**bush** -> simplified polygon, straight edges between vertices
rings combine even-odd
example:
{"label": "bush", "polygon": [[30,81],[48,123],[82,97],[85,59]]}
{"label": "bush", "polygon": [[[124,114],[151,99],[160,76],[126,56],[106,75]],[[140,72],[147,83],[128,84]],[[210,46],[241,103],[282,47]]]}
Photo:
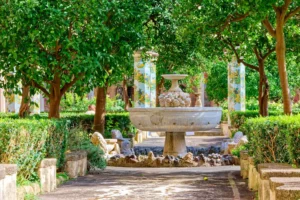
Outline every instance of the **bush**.
{"label": "bush", "polygon": [[[258,110],[252,111],[237,111],[229,112],[230,122],[231,120],[231,126],[238,129],[244,124],[247,119],[252,118],[256,118],[260,116]],[[283,112],[281,111],[269,111],[269,116],[276,116],[283,115]],[[298,114],[298,112],[293,112],[294,114]]]}
{"label": "bush", "polygon": [[[57,158],[57,165],[58,169],[62,169],[65,161],[65,153],[69,150],[74,150],[79,149],[84,146],[83,149],[95,153],[94,148],[95,148],[90,141],[87,132],[77,127],[71,127],[71,121],[68,119],[61,119],[57,120],[41,119],[38,120],[33,118],[29,119],[13,119],[7,118],[5,119],[0,119],[0,163],[14,163],[18,165],[18,182],[22,182],[25,180],[34,181],[38,180],[37,170],[38,166],[42,159],[52,157]],[[102,157],[103,153],[98,150],[93,156],[96,157],[98,164],[96,165],[103,167],[105,166],[105,162]]]}
{"label": "bush", "polygon": [[[128,138],[128,133],[136,133],[136,129],[131,122],[129,118],[129,113],[122,112],[124,113],[107,113],[105,119],[106,120],[105,125],[105,130],[104,137],[107,138],[111,138],[111,130],[116,129],[120,130],[124,138]],[[70,121],[71,125],[71,127],[76,127],[80,126],[87,130],[89,132],[91,132],[93,128],[94,119],[94,115],[90,115],[78,113],[62,113],[61,116],[62,119],[66,119]]]}
{"label": "bush", "polygon": [[299,167],[300,163],[300,115],[295,116],[277,116],[262,118],[248,119],[242,127],[242,131],[248,136],[249,144],[249,154],[253,156],[256,164],[263,163],[269,163],[273,162],[284,163],[290,163],[294,164]]}
{"label": "bush", "polygon": [[[82,96],[82,97],[76,94],[72,93],[67,93],[61,101],[60,108],[62,112],[85,112],[88,110],[88,106],[91,105],[95,105],[96,103],[96,98],[89,99],[88,100],[86,96]],[[125,103],[120,99],[118,99],[118,95],[117,97],[113,98],[106,97],[106,111],[109,112],[124,112],[124,107]]]}

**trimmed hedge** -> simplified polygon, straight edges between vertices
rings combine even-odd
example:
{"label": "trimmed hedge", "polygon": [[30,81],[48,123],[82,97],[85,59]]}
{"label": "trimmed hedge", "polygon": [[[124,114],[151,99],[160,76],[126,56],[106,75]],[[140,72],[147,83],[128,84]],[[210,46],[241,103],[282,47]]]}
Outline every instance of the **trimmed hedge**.
{"label": "trimmed hedge", "polygon": [[249,154],[253,156],[256,164],[263,163],[270,163],[274,162],[283,163],[289,163],[294,164],[299,167],[300,165],[300,114],[295,116],[276,116],[264,118],[259,118],[249,119],[242,125],[241,130],[248,136],[249,144]]}
{"label": "trimmed hedge", "polygon": [[57,158],[57,166],[59,170],[62,169],[65,161],[65,153],[69,150],[77,150],[82,149],[87,150],[88,156],[93,160],[97,160],[98,163],[91,163],[98,167],[105,167],[105,161],[103,158],[103,153],[99,150],[95,154],[95,146],[90,142],[88,133],[79,127],[72,127],[70,119],[49,120],[51,119],[16,119],[6,118],[4,119],[0,119],[0,163],[14,163],[18,165],[18,181],[21,182],[25,180],[34,181],[38,180],[37,171],[38,166],[42,159],[52,157]]}
{"label": "trimmed hedge", "polygon": [[[131,122],[129,118],[129,114],[128,112],[125,112],[121,113],[107,113],[105,119],[106,117],[106,121],[104,137],[107,138],[111,138],[111,130],[116,129],[120,130],[124,138],[128,138],[128,133],[136,133],[136,129]],[[84,113],[72,112],[62,112],[60,115],[62,120],[63,119],[71,121],[70,122],[70,126],[73,127],[82,127],[89,132],[92,132],[94,121],[94,115],[89,115]],[[18,115],[16,114],[4,113],[0,113],[0,119],[4,119],[8,118],[15,119],[19,119]],[[25,119],[48,119],[48,114],[46,113],[41,113],[43,114],[31,116]]]}
{"label": "trimmed hedge", "polygon": [[[260,117],[259,112],[258,110],[249,111],[249,110],[247,111],[234,111],[229,112],[228,111],[231,122],[231,126],[238,129],[244,124],[247,119],[251,118],[255,118]],[[283,115],[283,112],[275,111],[269,111],[269,116],[278,116]],[[299,114],[298,110],[294,110],[296,111],[293,111],[293,114]]]}

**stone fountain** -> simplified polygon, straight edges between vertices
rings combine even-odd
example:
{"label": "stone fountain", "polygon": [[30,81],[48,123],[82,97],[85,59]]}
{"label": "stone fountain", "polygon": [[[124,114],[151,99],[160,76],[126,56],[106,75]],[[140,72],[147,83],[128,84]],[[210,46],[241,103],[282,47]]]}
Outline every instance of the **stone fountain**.
{"label": "stone fountain", "polygon": [[185,138],[185,132],[205,130],[214,128],[219,124],[221,120],[222,108],[218,107],[190,107],[191,100],[189,94],[183,92],[179,87],[178,80],[184,79],[187,75],[168,74],[163,76],[164,78],[172,81],[172,85],[168,92],[163,93],[159,97],[160,107],[152,108],[130,108],[129,110],[131,123],[132,122],[135,127],[143,131],[166,132],[166,135],[164,149],[164,155],[183,156],[187,153]]}

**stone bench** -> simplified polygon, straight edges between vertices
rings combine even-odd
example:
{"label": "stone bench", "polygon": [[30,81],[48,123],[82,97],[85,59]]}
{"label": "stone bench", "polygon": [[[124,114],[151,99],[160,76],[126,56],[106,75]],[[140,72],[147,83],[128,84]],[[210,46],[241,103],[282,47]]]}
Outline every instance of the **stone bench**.
{"label": "stone bench", "polygon": [[282,199],[287,200],[296,200],[300,199],[300,177],[296,178],[293,177],[289,178],[285,177],[283,178],[273,177],[269,179],[270,187],[270,200]]}
{"label": "stone bench", "polygon": [[258,180],[258,195],[260,200],[269,200],[270,198],[270,186],[269,179],[273,177],[300,177],[300,169],[294,169],[287,165],[281,164],[283,165],[273,164],[275,165],[270,165],[265,167],[261,165],[262,166],[258,166],[259,177]]}
{"label": "stone bench", "polygon": [[57,159],[53,158],[46,158],[41,161],[38,171],[39,179],[40,177],[41,189],[41,193],[50,192],[56,189],[56,165]]}
{"label": "stone bench", "polygon": [[67,153],[66,155],[66,159],[65,170],[69,177],[72,178],[76,178],[79,176],[83,176],[86,174],[87,168],[87,155],[86,151],[73,151],[75,152]]}
{"label": "stone bench", "polygon": [[16,185],[17,173],[17,165],[15,164],[0,164],[0,199],[3,200],[16,200],[17,198],[17,189]]}

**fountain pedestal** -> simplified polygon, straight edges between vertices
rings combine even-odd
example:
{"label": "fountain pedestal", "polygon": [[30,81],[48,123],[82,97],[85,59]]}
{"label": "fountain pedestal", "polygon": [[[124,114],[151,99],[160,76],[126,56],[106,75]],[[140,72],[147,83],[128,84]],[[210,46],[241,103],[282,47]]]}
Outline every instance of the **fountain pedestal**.
{"label": "fountain pedestal", "polygon": [[187,154],[187,151],[185,139],[185,132],[166,132],[164,148],[163,156],[169,155],[176,156],[183,156]]}

